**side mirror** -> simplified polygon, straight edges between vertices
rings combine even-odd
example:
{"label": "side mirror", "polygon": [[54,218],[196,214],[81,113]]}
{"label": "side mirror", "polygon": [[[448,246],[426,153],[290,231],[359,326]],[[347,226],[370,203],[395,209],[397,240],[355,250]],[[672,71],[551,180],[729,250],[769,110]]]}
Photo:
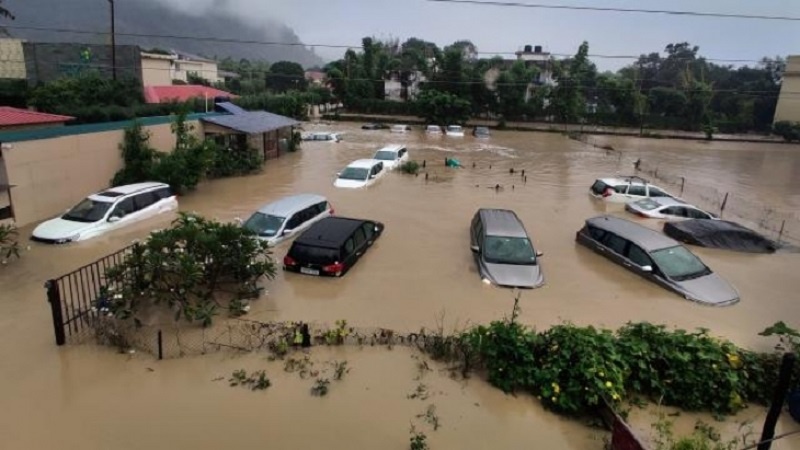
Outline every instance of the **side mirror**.
{"label": "side mirror", "polygon": [[292,233],[295,231],[292,229],[284,229],[282,233],[282,235],[287,235]]}
{"label": "side mirror", "polygon": [[480,251],[480,247],[477,245],[471,245],[470,248],[472,252],[479,253]]}
{"label": "side mirror", "polygon": [[370,179],[374,179],[375,177],[375,175],[370,175],[369,177]]}
{"label": "side mirror", "polygon": [[641,269],[642,271],[647,273],[651,273],[653,270],[652,266],[648,265],[644,266],[642,266]]}
{"label": "side mirror", "polygon": [[540,251],[536,251],[536,256],[539,257],[543,257],[544,255],[544,253]]}
{"label": "side mirror", "polygon": [[337,177],[341,176],[341,172],[337,172],[336,175]]}
{"label": "side mirror", "polygon": [[120,221],[121,217],[117,216],[110,216],[108,220],[109,223],[114,223]]}

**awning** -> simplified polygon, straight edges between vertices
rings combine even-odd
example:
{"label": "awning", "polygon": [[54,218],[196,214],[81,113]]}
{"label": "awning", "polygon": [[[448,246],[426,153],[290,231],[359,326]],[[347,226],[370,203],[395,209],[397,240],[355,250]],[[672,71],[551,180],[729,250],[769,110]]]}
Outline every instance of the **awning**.
{"label": "awning", "polygon": [[291,118],[263,111],[256,111],[237,114],[216,116],[212,117],[205,117],[200,120],[205,122],[227,128],[241,133],[252,134],[257,134],[264,133],[283,128],[299,125],[301,123]]}

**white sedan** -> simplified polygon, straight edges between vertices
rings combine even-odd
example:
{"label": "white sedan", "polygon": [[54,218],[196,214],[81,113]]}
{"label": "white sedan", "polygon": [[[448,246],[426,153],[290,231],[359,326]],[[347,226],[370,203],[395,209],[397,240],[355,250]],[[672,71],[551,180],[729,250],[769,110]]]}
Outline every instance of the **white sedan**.
{"label": "white sedan", "polygon": [[626,210],[634,214],[647,218],[672,220],[693,219],[718,219],[715,215],[700,209],[679,199],[667,197],[654,197],[631,202],[626,205]]}
{"label": "white sedan", "polygon": [[384,169],[384,162],[372,159],[362,159],[351,162],[342,172],[337,174],[337,178],[334,183],[334,186],[340,188],[363,188],[371,185],[386,172]]}
{"label": "white sedan", "polygon": [[409,159],[408,152],[405,146],[399,145],[392,145],[379,149],[372,158],[383,162],[384,168],[386,170],[392,170],[398,167]]}

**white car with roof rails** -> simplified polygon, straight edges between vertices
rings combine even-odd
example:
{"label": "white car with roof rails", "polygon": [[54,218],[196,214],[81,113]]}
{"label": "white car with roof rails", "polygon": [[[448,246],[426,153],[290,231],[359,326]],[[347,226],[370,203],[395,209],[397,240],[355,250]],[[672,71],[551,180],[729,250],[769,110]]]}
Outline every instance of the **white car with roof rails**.
{"label": "white car with roof rails", "polygon": [[654,197],[630,202],[625,205],[625,209],[631,213],[646,218],[670,220],[701,219],[718,219],[715,215],[687,203],[680,199],[668,197]]}
{"label": "white car with roof rails", "polygon": [[407,148],[402,145],[390,145],[378,150],[372,158],[376,160],[382,161],[384,165],[384,170],[392,170],[398,167],[408,160],[409,156]]}
{"label": "white car with roof rails", "polygon": [[343,133],[337,132],[311,132],[302,134],[302,141],[325,141],[333,143],[337,143],[342,140]]}
{"label": "white car with roof rails", "polygon": [[438,125],[427,125],[425,131],[428,134],[439,135],[443,134],[442,128]]}
{"label": "white car with roof rails", "polygon": [[445,132],[446,136],[453,137],[464,137],[465,135],[463,127],[462,127],[458,125],[448,125],[445,130]]}
{"label": "white car with roof rails", "polygon": [[616,203],[626,203],[637,200],[654,197],[667,197],[674,198],[674,196],[659,187],[649,183],[646,179],[636,176],[616,176],[618,177],[598,178],[590,189],[590,195],[607,202]]}
{"label": "white car with roof rails", "polygon": [[42,223],[33,230],[31,239],[39,242],[59,244],[86,240],[131,224],[178,208],[178,202],[175,195],[167,184],[155,182],[145,182],[111,188],[89,196],[61,216]]}
{"label": "white car with roof rails", "polygon": [[363,188],[371,185],[381,177],[385,173],[383,161],[372,159],[361,159],[352,162],[343,170],[337,174],[337,178],[334,183],[334,187],[345,188]]}
{"label": "white car with roof rails", "polygon": [[243,223],[243,227],[255,232],[259,239],[266,241],[271,246],[276,245],[299,234],[306,229],[323,218],[334,215],[333,205],[324,197],[314,194],[300,194],[286,197],[261,207]]}

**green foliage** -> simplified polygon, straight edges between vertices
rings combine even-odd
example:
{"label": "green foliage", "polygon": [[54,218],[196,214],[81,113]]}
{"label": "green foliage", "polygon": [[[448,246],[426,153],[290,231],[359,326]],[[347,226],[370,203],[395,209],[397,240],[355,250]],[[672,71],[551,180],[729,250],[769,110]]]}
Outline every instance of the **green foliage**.
{"label": "green foliage", "polygon": [[226,148],[217,145],[213,145],[212,160],[208,171],[208,175],[213,178],[218,178],[250,174],[259,171],[263,166],[264,160],[261,152],[256,149],[249,147],[244,149]]}
{"label": "green foliage", "polygon": [[27,80],[4,79],[0,79],[0,104],[19,108],[25,108],[28,106],[29,90]]}
{"label": "green foliage", "polygon": [[302,66],[298,63],[287,61],[279,61],[271,65],[268,72],[265,77],[267,88],[277,92],[285,92],[291,90],[305,90],[307,86],[307,82],[305,78],[305,72]]}
{"label": "green foliage", "polygon": [[443,126],[454,124],[464,124],[469,118],[471,110],[471,106],[470,102],[454,94],[441,91],[427,90],[420,93],[416,100],[417,108],[417,115],[425,119],[427,123],[436,124]]}
{"label": "green foliage", "polygon": [[655,431],[655,435],[652,440],[654,446],[654,450],[734,450],[742,446],[746,446],[752,443],[749,437],[750,433],[745,433],[740,444],[736,438],[726,442],[721,440],[721,435],[716,429],[701,421],[696,422],[693,432],[690,435],[681,437],[676,439],[674,431],[674,423],[666,418],[663,412],[659,414],[659,419],[652,426]]}
{"label": "green foliage", "polygon": [[126,107],[143,102],[141,83],[135,79],[129,78],[115,81],[103,76],[96,72],[89,72],[79,76],[59,79],[34,88],[30,98],[30,105],[41,111],[58,114],[73,115],[72,111],[81,109],[88,105],[95,106],[114,106]]}
{"label": "green foliage", "polygon": [[427,442],[427,436],[422,432],[417,432],[413,426],[412,427],[410,433],[411,434],[410,441],[410,450],[427,450],[430,448]]}
{"label": "green foliage", "polygon": [[252,372],[249,376],[245,370],[241,369],[233,372],[231,378],[228,380],[231,387],[241,386],[246,387],[254,391],[259,390],[265,390],[271,386],[271,383],[264,370]]}
{"label": "green foliage", "polygon": [[517,323],[502,321],[496,321],[487,326],[479,326],[466,334],[466,343],[479,357],[482,364],[487,370],[489,382],[507,393],[518,391],[531,391],[534,386],[534,376],[537,363],[533,353],[538,339],[536,333]]}
{"label": "green foliage", "polygon": [[123,168],[117,172],[111,182],[113,186],[129,184],[148,180],[152,173],[154,163],[157,155],[157,151],[149,146],[149,134],[143,128],[139,122],[135,121],[129,127],[125,129],[123,141],[119,147],[122,153],[124,164]]}
{"label": "green foliage", "polygon": [[7,264],[9,259],[13,256],[19,259],[20,255],[20,249],[18,241],[18,231],[14,225],[4,224],[0,224],[0,262],[3,265]]}
{"label": "green foliage", "polygon": [[418,174],[419,170],[421,166],[418,162],[413,160],[409,160],[400,165],[400,169],[403,173],[415,175]]}
{"label": "green foliage", "polygon": [[244,96],[232,101],[239,106],[247,110],[265,110],[274,113],[294,118],[298,120],[307,120],[308,108],[311,98],[311,94],[296,92],[291,92],[284,94],[276,95],[264,93]]}
{"label": "green foliage", "polygon": [[337,320],[335,323],[337,327],[327,331],[324,335],[325,342],[329,345],[340,345],[344,344],[345,339],[351,334],[353,330],[347,326],[347,320]]}
{"label": "green foliage", "polygon": [[780,136],[788,142],[800,141],[800,122],[779,121],[774,124],[773,129],[773,133]]}
{"label": "green foliage", "polygon": [[288,152],[295,152],[299,150],[302,142],[302,134],[298,131],[294,130],[292,133],[288,143]]}
{"label": "green foliage", "polygon": [[148,313],[151,307],[167,309],[174,314],[174,320],[198,321],[205,326],[210,325],[219,308],[231,300],[252,298],[259,291],[258,282],[263,278],[272,279],[275,273],[275,266],[266,243],[254,238],[253,233],[237,224],[227,224],[205,219],[199,216],[182,213],[169,229],[155,232],[143,243],[136,244],[122,262],[106,273],[108,289],[102,299],[113,314],[119,319],[133,319],[139,324],[139,315]]}
{"label": "green foliage", "polygon": [[329,391],[330,380],[321,378],[318,378],[315,382],[311,389],[311,395],[316,396],[322,397],[327,395]]}

